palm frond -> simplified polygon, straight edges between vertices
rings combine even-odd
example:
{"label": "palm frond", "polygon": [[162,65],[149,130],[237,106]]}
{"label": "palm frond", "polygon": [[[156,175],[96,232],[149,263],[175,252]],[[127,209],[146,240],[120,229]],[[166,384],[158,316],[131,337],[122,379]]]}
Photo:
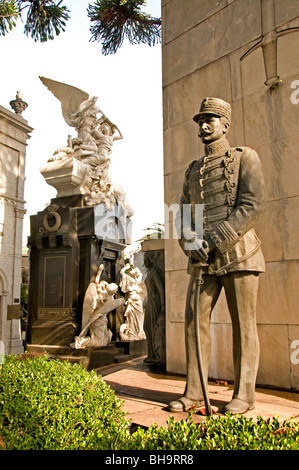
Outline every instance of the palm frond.
{"label": "palm frond", "polygon": [[139,242],[150,239],[159,239],[164,238],[164,224],[159,223],[155,223],[143,230],[143,232],[145,232],[144,236],[142,237],[138,240],[135,241],[138,242]]}

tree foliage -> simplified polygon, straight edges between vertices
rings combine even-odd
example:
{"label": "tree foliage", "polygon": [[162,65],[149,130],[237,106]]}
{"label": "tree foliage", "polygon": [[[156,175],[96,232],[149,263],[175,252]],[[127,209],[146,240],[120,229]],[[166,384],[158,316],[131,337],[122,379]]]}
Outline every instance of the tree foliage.
{"label": "tree foliage", "polygon": [[16,25],[16,20],[20,18],[22,21],[25,10],[27,13],[24,29],[25,34],[32,37],[35,41],[39,41],[43,42],[54,39],[54,35],[59,35],[61,31],[65,30],[66,21],[69,19],[69,11],[66,6],[62,5],[62,0],[57,2],[50,0],[14,0],[6,1],[0,0],[0,34],[4,35]]}
{"label": "tree foliage", "polygon": [[16,20],[18,19],[19,15],[19,9],[17,3],[18,2],[10,2],[2,0],[0,0],[0,35],[4,35],[10,30],[14,27],[16,26]]}
{"label": "tree foliage", "polygon": [[114,54],[122,44],[125,37],[129,40],[130,44],[137,44],[144,43],[152,46],[161,40],[161,18],[154,18],[140,10],[146,4],[146,0],[97,0],[94,5],[89,5],[88,12],[88,16],[92,23],[90,30],[92,34],[91,41],[102,42],[102,53],[105,55]]}
{"label": "tree foliage", "polygon": [[[130,44],[137,44],[144,43],[152,46],[161,41],[161,20],[143,12],[141,8],[146,5],[146,0],[97,0],[92,4],[88,5],[87,14],[91,22],[91,41],[102,43],[102,51],[103,55],[114,54],[121,46],[125,37],[129,40]],[[66,23],[70,17],[68,8],[64,5],[62,0],[58,1],[48,0],[0,0],[0,35],[4,35],[16,26],[17,20],[20,19],[25,22],[24,31],[27,36],[31,36],[34,40],[43,42],[51,40],[65,30]]]}
{"label": "tree foliage", "polygon": [[62,4],[62,0],[56,4],[54,1],[40,0],[29,1],[30,3],[25,26],[25,32],[28,37],[29,33],[35,41],[41,40],[39,41],[44,42],[50,39],[54,39],[54,34],[59,35],[61,31],[65,30],[66,21],[69,19],[69,11],[66,6],[60,5]]}
{"label": "tree foliage", "polygon": [[146,233],[136,242],[139,242],[150,239],[159,239],[164,238],[165,231],[164,228],[164,224],[158,223],[154,223],[154,224],[150,226],[143,230]]}

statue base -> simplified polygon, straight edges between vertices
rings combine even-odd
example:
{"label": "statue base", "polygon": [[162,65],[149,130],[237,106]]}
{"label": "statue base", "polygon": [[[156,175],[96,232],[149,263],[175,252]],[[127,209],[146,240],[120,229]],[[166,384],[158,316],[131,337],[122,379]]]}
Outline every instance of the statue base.
{"label": "statue base", "polygon": [[46,182],[57,190],[57,198],[68,196],[71,196],[85,193],[84,186],[86,180],[88,168],[85,164],[72,156],[68,157],[65,157],[60,160],[49,161],[45,166],[40,169],[40,171]]}
{"label": "statue base", "polygon": [[52,321],[37,321],[32,325],[31,330],[31,342],[34,344],[42,344],[51,345],[66,346],[70,344],[73,338],[76,333],[78,326],[75,322],[59,320],[59,321],[50,320]]}
{"label": "statue base", "polygon": [[[31,231],[28,243],[30,250],[30,271],[28,321],[26,344],[46,344],[64,346],[69,346],[81,330],[82,308],[85,293],[88,286],[93,279],[100,265],[105,266],[101,277],[108,282],[119,284],[120,271],[123,266],[123,251],[128,242],[126,235],[126,224],[119,220],[122,216],[121,210],[117,208],[112,212],[106,210],[104,204],[90,207],[84,206],[82,195],[76,195],[52,199],[51,204],[45,209],[30,218],[31,226]],[[112,341],[116,339],[118,324],[122,321],[122,315],[117,310],[108,314],[108,327],[113,333]],[[125,220],[129,227],[132,221]]]}
{"label": "statue base", "polygon": [[145,340],[138,340],[134,341],[116,341],[115,345],[119,348],[123,348],[124,352],[124,354],[130,355],[132,357],[138,357],[142,356],[147,355],[147,341]]}

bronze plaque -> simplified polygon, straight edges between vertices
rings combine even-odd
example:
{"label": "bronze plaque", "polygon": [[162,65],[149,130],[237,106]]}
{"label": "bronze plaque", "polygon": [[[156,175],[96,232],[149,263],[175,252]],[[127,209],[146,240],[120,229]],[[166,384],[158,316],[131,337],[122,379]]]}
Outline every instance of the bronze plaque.
{"label": "bronze plaque", "polygon": [[7,308],[7,320],[20,319],[22,316],[21,308],[20,304],[16,304],[18,305],[8,305]]}
{"label": "bronze plaque", "polygon": [[54,321],[59,320],[70,320],[73,318],[73,314],[72,309],[66,308],[60,308],[62,309],[56,308],[39,308],[38,311],[38,319],[41,320],[50,320]]}

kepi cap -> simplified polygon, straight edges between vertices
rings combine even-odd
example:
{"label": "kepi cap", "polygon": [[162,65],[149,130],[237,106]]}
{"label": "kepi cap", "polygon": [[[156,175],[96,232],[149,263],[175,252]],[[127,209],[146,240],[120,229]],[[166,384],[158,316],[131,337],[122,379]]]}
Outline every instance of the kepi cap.
{"label": "kepi cap", "polygon": [[224,117],[228,120],[229,124],[231,120],[231,108],[230,104],[219,98],[210,97],[206,97],[201,103],[199,113],[194,116],[193,119],[197,124],[200,118],[201,117],[206,114],[210,114],[215,115],[219,117]]}

